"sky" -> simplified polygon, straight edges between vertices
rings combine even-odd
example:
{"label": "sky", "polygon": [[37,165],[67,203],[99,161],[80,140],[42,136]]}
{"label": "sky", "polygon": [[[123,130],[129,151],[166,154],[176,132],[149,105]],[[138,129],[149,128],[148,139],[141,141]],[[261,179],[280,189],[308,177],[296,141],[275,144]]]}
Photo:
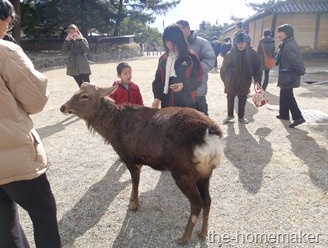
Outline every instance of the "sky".
{"label": "sky", "polygon": [[[243,0],[181,0],[180,4],[175,8],[168,11],[165,16],[158,16],[155,23],[150,26],[157,27],[161,33],[163,30],[163,20],[165,27],[181,19],[185,19],[189,22],[191,29],[199,29],[199,24],[203,21],[209,22],[214,25],[218,20],[218,24],[222,26],[224,22],[231,23],[230,16],[233,15],[236,17],[246,18],[256,13],[250,8],[245,5],[247,1]],[[253,2],[265,2],[262,0],[247,0]]]}

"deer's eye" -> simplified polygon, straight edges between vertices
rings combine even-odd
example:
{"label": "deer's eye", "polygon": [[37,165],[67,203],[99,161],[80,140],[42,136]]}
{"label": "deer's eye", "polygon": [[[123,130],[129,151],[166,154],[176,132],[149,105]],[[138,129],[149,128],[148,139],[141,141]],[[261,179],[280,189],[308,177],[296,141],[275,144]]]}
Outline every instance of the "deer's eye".
{"label": "deer's eye", "polygon": [[82,95],[82,99],[84,100],[88,99],[88,95]]}

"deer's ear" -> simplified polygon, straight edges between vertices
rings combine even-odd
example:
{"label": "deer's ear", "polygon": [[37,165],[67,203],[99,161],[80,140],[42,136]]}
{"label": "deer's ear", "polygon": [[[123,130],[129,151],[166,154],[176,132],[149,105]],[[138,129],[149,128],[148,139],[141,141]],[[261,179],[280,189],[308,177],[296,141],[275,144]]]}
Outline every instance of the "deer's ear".
{"label": "deer's ear", "polygon": [[101,98],[102,97],[106,96],[114,92],[117,88],[117,86],[112,86],[110,87],[98,87],[98,89],[97,90]]}

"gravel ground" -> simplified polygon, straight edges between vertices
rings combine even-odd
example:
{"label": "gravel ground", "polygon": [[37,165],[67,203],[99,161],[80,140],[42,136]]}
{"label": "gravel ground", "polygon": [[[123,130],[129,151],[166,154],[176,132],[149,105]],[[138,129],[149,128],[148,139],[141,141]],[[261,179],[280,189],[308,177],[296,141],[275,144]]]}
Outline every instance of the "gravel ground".
{"label": "gravel ground", "polygon": [[[227,136],[225,154],[222,165],[213,174],[210,187],[212,202],[209,224],[209,235],[207,240],[199,240],[195,232],[201,227],[201,218],[197,224],[189,247],[328,247],[328,166],[328,124],[309,123],[294,129],[288,128],[288,122],[276,120],[277,111],[264,107],[257,109],[248,98],[246,109],[246,116],[251,122],[247,125],[237,123],[221,126]],[[140,188],[141,209],[136,212],[129,212],[128,207],[131,185],[131,181],[129,173],[109,144],[105,145],[99,135],[89,133],[84,122],[73,116],[63,116],[58,109],[78,88],[72,77],[66,76],[66,67],[59,67],[41,71],[49,78],[50,99],[43,112],[32,117],[36,128],[43,140],[51,166],[48,175],[57,202],[59,227],[63,246],[76,248],[129,247],[179,247],[175,241],[182,236],[189,214],[189,204],[186,198],[178,189],[169,173],[161,173],[145,166],[142,170]],[[150,106],[152,99],[151,86],[157,63],[158,57],[144,57],[128,60],[133,69],[133,80],[139,84],[146,105]],[[294,92],[302,110],[320,110],[327,113],[328,84],[315,85],[304,84]],[[209,88],[208,99],[210,116],[220,124],[226,115],[226,100],[218,71],[212,71],[209,76]],[[91,80],[98,85],[110,85],[116,78],[116,67],[119,61],[91,64],[92,71]],[[270,105],[277,105],[279,101],[276,83],[276,72],[272,71],[268,92]],[[31,223],[27,213],[20,209],[21,222],[30,242],[34,246]],[[323,62],[309,64],[308,72],[315,73],[303,77],[327,79],[327,74],[316,70]]]}

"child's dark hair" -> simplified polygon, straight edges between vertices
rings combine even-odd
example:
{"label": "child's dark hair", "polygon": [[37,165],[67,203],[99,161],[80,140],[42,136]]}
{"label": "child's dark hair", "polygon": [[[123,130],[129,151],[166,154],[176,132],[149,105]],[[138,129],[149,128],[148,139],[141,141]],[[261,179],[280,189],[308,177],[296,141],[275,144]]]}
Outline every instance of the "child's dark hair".
{"label": "child's dark hair", "polygon": [[166,50],[167,53],[169,50],[165,43],[166,41],[170,41],[177,47],[179,54],[179,55],[183,56],[187,55],[190,51],[190,47],[184,36],[184,35],[181,29],[180,28],[181,26],[177,24],[170,24],[172,25],[166,27],[163,34],[162,38],[165,50]]}
{"label": "child's dark hair", "polygon": [[130,65],[126,62],[122,62],[118,64],[117,69],[117,73],[120,75],[122,72],[124,68],[128,68],[132,69]]}

